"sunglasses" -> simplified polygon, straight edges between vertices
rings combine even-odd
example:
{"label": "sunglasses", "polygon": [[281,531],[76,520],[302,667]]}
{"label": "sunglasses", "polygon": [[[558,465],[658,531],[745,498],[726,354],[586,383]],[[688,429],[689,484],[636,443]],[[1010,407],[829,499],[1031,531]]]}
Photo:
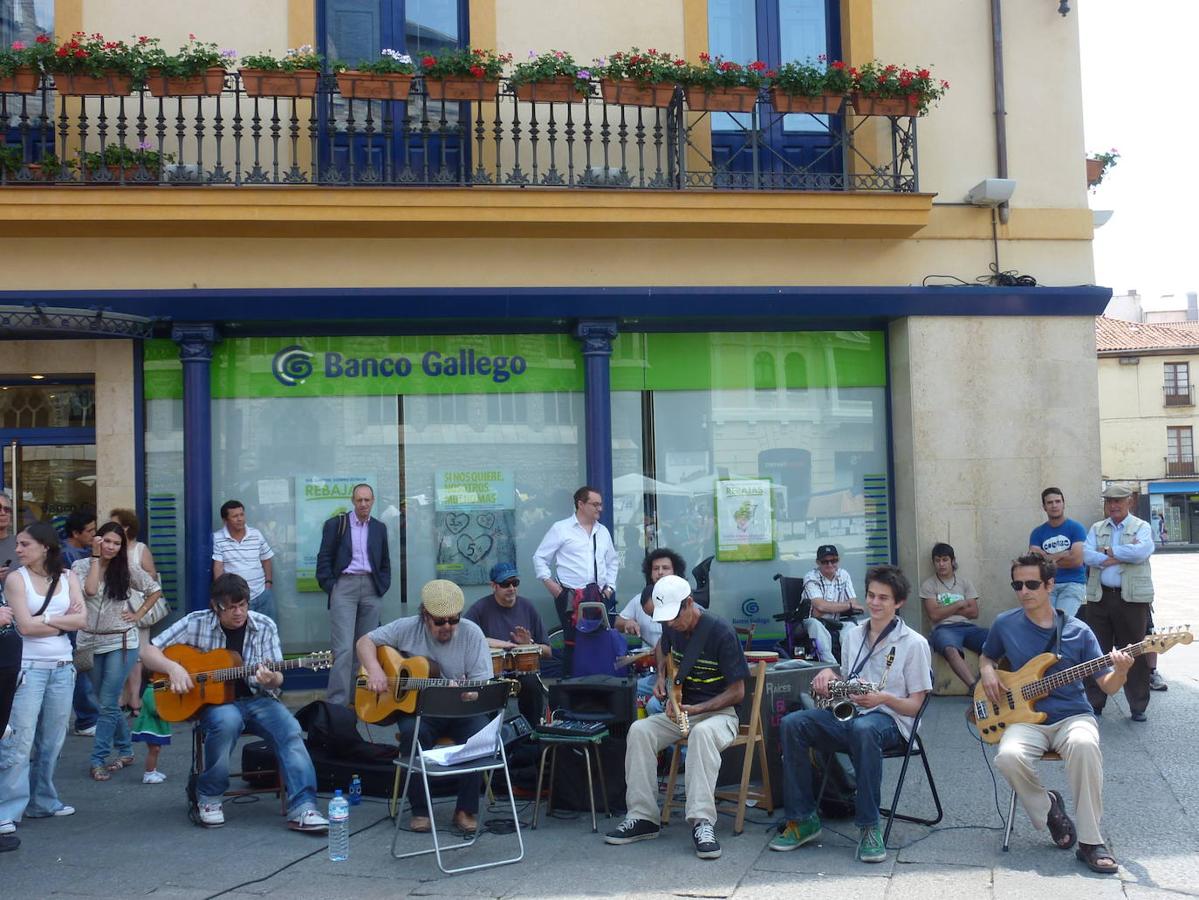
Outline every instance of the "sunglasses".
{"label": "sunglasses", "polygon": [[444,618],[429,616],[430,620],[432,624],[438,627],[444,627],[448,625],[455,625],[459,624],[461,617],[459,614],[454,616]]}
{"label": "sunglasses", "polygon": [[825,558],[819,561],[819,565],[825,565],[830,564],[834,565],[839,563],[839,558]]}
{"label": "sunglasses", "polygon": [[1040,580],[1028,580],[1022,581],[1018,580],[1014,580],[1009,583],[1013,590],[1017,592],[1024,588],[1030,591],[1038,590],[1044,582]]}
{"label": "sunglasses", "polygon": [[520,583],[520,579],[511,579],[500,583],[499,584],[500,587],[507,588],[518,587]]}

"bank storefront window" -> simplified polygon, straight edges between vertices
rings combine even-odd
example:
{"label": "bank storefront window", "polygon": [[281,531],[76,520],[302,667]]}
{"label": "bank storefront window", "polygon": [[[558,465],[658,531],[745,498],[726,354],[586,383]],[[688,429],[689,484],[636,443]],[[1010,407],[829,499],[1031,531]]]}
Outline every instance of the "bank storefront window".
{"label": "bank storefront window", "polygon": [[882,332],[836,332],[681,334],[620,334],[612,359],[614,516],[617,544],[623,560],[619,587],[622,600],[637,593],[643,585],[639,564],[646,550],[665,545],[681,553],[690,570],[710,557],[711,608],[739,624],[755,621],[759,638],[782,632],[771,616],[782,609],[775,573],[800,577],[814,566],[818,545],[834,543],[860,597],[866,567],[890,561],[890,488],[888,476],[885,343]]}
{"label": "bank storefront window", "polygon": [[[515,562],[522,578],[521,593],[537,604],[552,628],[551,600],[532,575],[532,554],[550,523],[571,513],[570,493],[584,480],[582,368],[578,342],[566,335],[258,338],[226,340],[215,347],[212,367],[213,531],[220,529],[219,506],[227,498],[245,504],[248,523],[263,531],[274,550],[274,588],[284,649],[287,653],[328,646],[328,614],[313,573],[321,526],[328,517],[349,508],[349,491],[359,480],[373,484],[376,496],[373,515],[388,526],[393,578],[382,608],[384,620],[416,612],[421,585],[437,576],[461,583],[469,602],[489,592],[487,573],[497,560]],[[174,504],[182,537],[181,431],[164,426],[181,397],[177,351],[170,342],[147,342],[147,475],[151,502]],[[161,356],[157,370],[149,365],[152,353]]]}

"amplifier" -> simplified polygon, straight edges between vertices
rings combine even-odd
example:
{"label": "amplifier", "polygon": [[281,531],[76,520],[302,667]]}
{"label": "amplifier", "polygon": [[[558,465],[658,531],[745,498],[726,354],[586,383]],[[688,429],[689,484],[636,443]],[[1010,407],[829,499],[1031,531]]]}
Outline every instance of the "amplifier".
{"label": "amplifier", "polygon": [[549,688],[549,706],[572,720],[600,722],[613,726],[627,726],[636,719],[636,679],[602,675],[592,675],[562,680]]}

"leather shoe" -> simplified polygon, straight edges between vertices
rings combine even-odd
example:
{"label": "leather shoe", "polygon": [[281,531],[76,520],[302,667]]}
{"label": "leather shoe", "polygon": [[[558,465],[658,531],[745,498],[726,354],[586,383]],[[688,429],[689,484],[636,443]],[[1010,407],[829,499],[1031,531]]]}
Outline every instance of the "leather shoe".
{"label": "leather shoe", "polygon": [[1135,722],[1147,722],[1147,717],[1144,712],[1132,712],[1130,716],[1131,720]]}
{"label": "leather shoe", "polygon": [[457,810],[453,816],[452,823],[454,827],[465,833],[473,833],[477,831],[478,824],[476,816],[461,810]]}
{"label": "leather shoe", "polygon": [[431,821],[429,817],[425,816],[414,816],[410,819],[409,827],[411,831],[421,833],[427,833],[431,831]]}

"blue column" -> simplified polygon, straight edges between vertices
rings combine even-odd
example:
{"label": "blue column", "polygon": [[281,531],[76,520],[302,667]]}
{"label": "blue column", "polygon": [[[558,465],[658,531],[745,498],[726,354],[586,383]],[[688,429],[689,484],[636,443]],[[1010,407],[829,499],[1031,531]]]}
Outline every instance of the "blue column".
{"label": "blue column", "polygon": [[221,338],[213,323],[179,323],[172,328],[172,338],[179,346],[183,373],[184,450],[184,576],[182,580],[188,610],[206,609],[208,605],[210,576],[212,503],[211,362],[214,346]]}
{"label": "blue column", "polygon": [[601,520],[611,532],[613,527],[611,394],[610,387],[610,361],[613,340],[618,334],[617,323],[612,320],[580,320],[576,326],[575,335],[582,343],[584,370],[586,472],[587,483],[600,491],[605,503]]}

